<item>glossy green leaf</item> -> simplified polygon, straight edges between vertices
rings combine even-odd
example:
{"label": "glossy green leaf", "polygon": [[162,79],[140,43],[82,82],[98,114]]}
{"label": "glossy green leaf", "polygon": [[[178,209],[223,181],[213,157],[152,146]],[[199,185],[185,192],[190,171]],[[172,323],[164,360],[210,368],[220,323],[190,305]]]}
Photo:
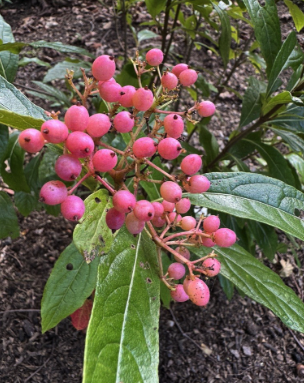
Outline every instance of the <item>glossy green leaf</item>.
{"label": "glossy green leaf", "polygon": [[204,121],[205,120],[203,120],[199,122],[198,127],[200,144],[202,145],[205,151],[205,155],[203,157],[204,164],[208,164],[212,162],[216,157],[219,153],[219,146],[215,137],[211,131],[205,126]]}
{"label": "glossy green leaf", "polygon": [[47,62],[41,60],[36,57],[23,57],[18,63],[19,66],[22,67],[23,67],[29,64],[34,63],[40,66],[43,66],[49,68],[52,66]]}
{"label": "glossy green leaf", "polygon": [[48,71],[43,79],[43,82],[50,82],[54,80],[60,79],[64,79],[67,73],[67,70],[73,70],[74,72],[73,78],[78,78],[82,76],[82,72],[81,72],[80,68],[89,69],[91,68],[91,64],[85,61],[76,60],[72,60],[66,61],[68,60],[57,63],[55,66],[48,70]]}
{"label": "glossy green leaf", "polygon": [[148,29],[143,29],[145,30],[141,30],[137,35],[138,41],[140,43],[142,41],[153,38],[158,38],[159,36],[159,35]]}
{"label": "glossy green leaf", "polygon": [[304,108],[299,106],[293,105],[288,105],[285,111],[279,114],[276,118],[272,120],[272,124],[284,128],[284,129],[296,132],[300,132],[304,133]]}
{"label": "glossy green leaf", "polygon": [[4,165],[4,161],[6,157],[6,153],[8,145],[9,139],[9,134],[8,127],[4,125],[0,124],[0,175],[1,173],[2,166],[6,166]]}
{"label": "glossy green leaf", "polygon": [[[160,282],[160,298],[164,307],[168,309],[170,308],[170,302],[172,301],[172,297],[171,296],[170,291],[163,282]],[[172,262],[169,257],[167,253],[162,252],[162,262],[164,274],[167,272],[168,268]]]}
{"label": "glossy green leaf", "polygon": [[43,333],[57,325],[62,320],[81,307],[87,298],[89,297],[96,285],[99,257],[88,265],[73,243],[71,243],[62,253],[58,259],[45,286],[41,306],[42,330]]}
{"label": "glossy green leaf", "polygon": [[262,104],[261,99],[261,95],[265,90],[265,84],[261,82],[254,77],[250,77],[248,81],[249,84],[246,90],[243,98],[243,102],[240,121],[239,128],[241,128],[256,119],[260,117]]}
{"label": "glossy green leaf", "polygon": [[294,153],[289,153],[291,154],[286,155],[287,160],[289,161],[296,170],[302,184],[303,186],[304,184],[304,159],[298,155]]}
{"label": "glossy green leaf", "polygon": [[302,31],[301,30],[304,26],[304,14],[296,4],[289,0],[284,0],[285,3],[288,8],[291,15],[295,24],[295,26],[298,32]]}
{"label": "glossy green leaf", "polygon": [[105,217],[108,209],[112,207],[112,200],[107,191],[103,189],[101,189],[91,194],[85,201],[85,206],[86,210],[84,215],[79,224],[75,227],[73,235],[74,244],[81,253],[86,259],[88,263],[97,256],[102,255],[108,252],[112,244],[113,238],[112,232],[106,224]]}
{"label": "glossy green leaf", "polygon": [[265,115],[271,111],[272,109],[278,105],[282,105],[291,103],[292,101],[292,96],[290,92],[288,91],[282,91],[284,92],[278,94],[273,97],[269,98],[263,106],[262,109],[263,115]]}
{"label": "glossy green leaf", "polygon": [[160,14],[165,8],[166,4],[166,0],[146,0],[145,3],[147,7],[148,11],[151,15],[154,18]]}
{"label": "glossy green leaf", "polygon": [[248,224],[250,230],[254,237],[256,242],[262,251],[265,256],[271,261],[272,261],[275,255],[278,243],[277,235],[273,227],[257,222],[253,221],[249,221]]}
{"label": "glossy green leaf", "polygon": [[266,4],[263,6],[261,6],[258,0],[243,0],[249,14],[252,22],[254,26],[255,35],[258,42],[259,42],[262,54],[267,64],[267,71],[268,75],[270,74],[273,64],[278,53],[281,47],[281,40],[280,21],[278,15],[277,8],[274,0],[266,0]]}
{"label": "glossy green leaf", "polygon": [[219,49],[224,65],[225,69],[229,61],[229,57],[231,42],[231,33],[230,20],[226,12],[222,9],[216,4],[212,3],[215,10],[218,14],[221,22],[221,34],[219,40]]}
{"label": "glossy green leaf", "polygon": [[289,145],[292,150],[296,152],[300,152],[304,153],[304,141],[301,137],[296,134],[292,132],[281,129],[276,129],[272,127],[272,131],[279,136]]}
{"label": "glossy green leaf", "polygon": [[97,285],[92,314],[87,334],[84,360],[83,383],[97,383],[101,382],[114,383],[122,382],[151,383],[158,383],[158,325],[160,298],[159,300],[160,281],[157,271],[157,258],[155,245],[144,231],[135,238],[123,227],[118,234],[109,253],[101,259],[98,271]]}
{"label": "glossy green leaf", "polygon": [[19,130],[24,130],[28,128],[35,128],[40,130],[40,128],[43,122],[48,119],[43,109],[39,107],[34,104],[27,98],[16,88],[2,77],[0,75],[0,92],[1,96],[0,101],[0,123],[10,126]]}
{"label": "glossy green leaf", "polygon": [[237,172],[234,173],[210,173],[206,174],[211,183],[211,186],[207,193],[199,194],[185,194],[191,201],[193,205],[201,206],[224,212],[239,217],[250,219],[276,227],[304,241],[304,221],[295,215],[295,210],[304,210],[304,194],[281,181],[272,178],[257,174]]}
{"label": "glossy green leaf", "polygon": [[18,219],[10,197],[4,192],[0,191],[0,239],[9,236],[13,239],[19,237],[19,230]]}
{"label": "glossy green leaf", "polygon": [[15,54],[8,51],[1,51],[1,47],[8,43],[14,43],[14,39],[10,25],[6,23],[0,14],[0,40],[2,40],[0,47],[0,75],[7,79],[7,81],[12,82],[14,81],[17,72],[18,66],[18,61],[19,57],[18,54]]}
{"label": "glossy green leaf", "polygon": [[231,300],[233,296],[234,292],[234,284],[228,279],[221,274],[218,274],[219,281],[222,288],[225,294],[229,301],[230,300]]}
{"label": "glossy green leaf", "polygon": [[[143,189],[144,189],[148,196],[150,201],[156,200],[156,199],[160,198],[160,185],[151,182],[141,181],[140,184]],[[151,173],[149,176],[150,179],[158,180],[162,180],[164,175],[155,169],[151,169]],[[160,158],[155,158],[152,162],[161,168],[163,168]]]}
{"label": "glossy green leaf", "polygon": [[14,198],[15,204],[19,212],[24,216],[28,216],[37,206],[38,202],[37,198],[34,195],[20,191],[15,193]]}
{"label": "glossy green leaf", "polygon": [[55,178],[56,178],[55,165],[56,161],[60,154],[54,151],[49,147],[47,147],[39,164],[38,175],[39,180],[41,184],[43,184]]}
{"label": "glossy green leaf", "polygon": [[[285,325],[299,332],[304,332],[304,324],[303,320],[304,312],[304,304],[295,293],[293,290],[285,285],[279,276],[238,245],[235,245],[230,248],[225,248],[213,247],[221,264],[221,274],[232,282],[236,286],[244,292],[247,296],[270,309],[274,314],[280,318]],[[209,253],[207,249],[195,249],[194,251],[199,257]]]}
{"label": "glossy green leaf", "polygon": [[[45,95],[47,99],[52,97],[56,100],[60,101],[67,107],[69,107],[71,103],[71,101],[69,97],[66,94],[55,87],[51,86],[39,81],[32,81],[33,85],[34,84],[40,88],[49,95]],[[27,92],[30,93],[30,91]]]}

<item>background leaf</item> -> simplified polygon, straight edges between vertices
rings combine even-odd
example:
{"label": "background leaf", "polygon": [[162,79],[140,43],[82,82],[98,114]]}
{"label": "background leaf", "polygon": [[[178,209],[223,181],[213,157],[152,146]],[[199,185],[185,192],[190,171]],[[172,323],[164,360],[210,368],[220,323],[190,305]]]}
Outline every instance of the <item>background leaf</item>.
{"label": "background leaf", "polygon": [[243,98],[243,102],[239,127],[240,128],[248,124],[259,117],[261,112],[261,94],[265,89],[265,85],[254,77],[250,77],[248,81],[249,84],[246,90]]}
{"label": "background leaf", "polygon": [[153,18],[154,18],[160,14],[165,8],[166,4],[166,0],[146,0],[145,2],[149,13],[150,13]]}
{"label": "background leaf", "polygon": [[4,238],[9,236],[13,239],[19,237],[19,228],[17,216],[11,200],[8,195],[4,192],[0,191],[0,209],[1,213],[0,224],[0,238]]}
{"label": "background leaf", "polygon": [[222,60],[223,60],[224,65],[225,69],[229,61],[229,57],[231,42],[231,33],[230,20],[226,12],[220,8],[217,4],[213,3],[212,3],[214,8],[218,14],[220,18],[221,24],[221,34],[219,40],[219,48]]}
{"label": "background leaf", "polygon": [[[18,62],[19,58],[18,54],[15,54],[8,51],[2,51],[0,54],[0,75],[7,79],[7,81],[12,82],[14,81],[17,72],[18,66]],[[6,23],[0,14],[0,40],[2,40],[2,44],[9,43],[14,43],[14,39],[10,25]]]}
{"label": "background leaf", "polygon": [[288,8],[291,15],[295,24],[295,27],[299,33],[304,26],[304,15],[303,13],[298,6],[291,1],[289,0],[284,0],[285,3]]}

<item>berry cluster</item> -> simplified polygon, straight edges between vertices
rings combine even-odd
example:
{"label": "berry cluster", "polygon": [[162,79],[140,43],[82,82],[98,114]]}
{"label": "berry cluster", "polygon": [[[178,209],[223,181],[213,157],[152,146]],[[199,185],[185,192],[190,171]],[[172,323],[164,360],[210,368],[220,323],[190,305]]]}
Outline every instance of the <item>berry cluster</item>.
{"label": "berry cluster", "polygon": [[[55,167],[56,174],[64,181],[77,181],[70,189],[61,181],[50,181],[43,185],[40,192],[40,201],[50,205],[61,204],[62,215],[68,220],[77,221],[82,218],[85,208],[83,200],[73,194],[77,187],[89,177],[93,177],[113,195],[113,207],[106,212],[106,223],[111,230],[118,230],[125,224],[128,231],[137,236],[145,227],[158,248],[161,278],[170,290],[173,298],[180,303],[190,298],[196,305],[205,306],[209,300],[209,289],[196,272],[212,277],[220,271],[220,264],[214,252],[198,260],[190,261],[190,253],[187,247],[196,246],[211,247],[215,245],[226,247],[231,246],[236,240],[235,233],[229,229],[219,228],[221,222],[217,216],[200,217],[198,221],[191,215],[184,215],[190,210],[191,204],[189,198],[182,198],[183,189],[190,193],[204,193],[211,187],[208,178],[198,173],[202,167],[201,155],[193,154],[186,155],[181,143],[185,119],[197,124],[191,117],[196,111],[200,117],[211,117],[215,111],[215,105],[209,101],[198,102],[186,112],[168,111],[164,109],[178,97],[180,86],[190,86],[194,84],[198,76],[196,71],[183,64],[179,64],[161,74],[159,67],[163,60],[163,52],[156,48],[147,52],[145,61],[141,61],[137,55],[133,63],[140,85],[138,89],[130,85],[122,86],[113,79],[116,68],[114,58],[103,54],[95,60],[92,66],[93,79],[87,78],[83,70],[85,90],[82,95],[74,85],[72,79],[72,71],[68,72],[67,79],[82,101],[82,105],[74,105],[68,109],[62,123],[58,118],[58,113],[51,112],[51,119],[43,123],[40,130],[28,129],[22,132],[19,137],[20,146],[31,154],[41,150],[45,142],[63,145],[63,155],[58,158]],[[109,114],[98,113],[90,116],[86,107],[88,96],[98,93],[108,106]],[[162,202],[138,199],[141,182],[153,182],[162,197]],[[111,147],[103,137],[108,133],[129,133],[130,140],[124,151]],[[152,90],[141,86],[141,77],[143,73],[154,71],[156,65],[161,84],[157,90],[154,84]],[[153,162],[159,156],[163,163],[177,159],[182,153],[183,157],[177,170],[171,174]],[[171,252],[177,262],[170,265],[167,274],[163,274],[161,262],[161,249]],[[163,175],[163,180],[152,179],[151,174],[156,170]],[[189,271],[182,285],[174,282],[184,278],[186,271],[184,263]],[[126,180],[132,178],[133,182],[127,187]],[[153,114],[153,126],[148,124]],[[147,134],[143,134],[145,126]]]}

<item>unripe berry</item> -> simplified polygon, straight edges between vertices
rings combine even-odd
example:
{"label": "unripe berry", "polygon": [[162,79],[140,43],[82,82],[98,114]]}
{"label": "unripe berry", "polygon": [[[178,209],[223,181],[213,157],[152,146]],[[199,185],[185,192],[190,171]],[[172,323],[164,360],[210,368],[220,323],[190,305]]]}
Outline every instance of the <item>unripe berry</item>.
{"label": "unripe berry", "polygon": [[229,247],[233,245],[236,241],[236,236],[235,232],[227,228],[220,228],[222,229],[218,229],[214,234],[214,241],[216,244],[217,245],[221,247]]}
{"label": "unripe berry", "polygon": [[[174,250],[180,254],[185,258],[189,260],[190,260],[190,252],[187,248],[182,246],[179,246]],[[182,261],[180,261],[178,257],[174,255],[175,260],[180,263],[185,263]]]}
{"label": "unripe berry", "polygon": [[177,216],[177,213],[173,212],[172,212],[168,214],[168,218],[170,223],[176,222],[177,223],[181,221],[182,217],[179,213]]}
{"label": "unripe berry", "polygon": [[194,217],[190,216],[186,216],[184,217],[183,217],[180,223],[182,229],[186,231],[188,231],[194,229],[196,225],[196,221]]}
{"label": "unripe berry", "polygon": [[146,60],[149,65],[153,66],[157,66],[161,64],[163,60],[163,52],[159,49],[155,48],[150,50],[146,53]]}
{"label": "unripe berry", "polygon": [[130,85],[127,85],[121,88],[121,97],[119,101],[122,106],[128,108],[132,107],[133,105],[133,103],[132,98],[136,91],[136,89],[135,87]]}
{"label": "unripe berry", "polygon": [[105,216],[107,226],[112,230],[116,230],[120,229],[123,225],[125,220],[125,214],[118,211],[114,208],[110,208],[106,214],[106,218]]}
{"label": "unripe berry", "polygon": [[181,214],[185,214],[186,213],[190,210],[191,204],[190,200],[187,198],[183,198],[178,202],[176,204],[176,211]]}
{"label": "unripe berry", "polygon": [[155,142],[152,138],[146,137],[142,137],[135,141],[132,148],[133,150],[134,155],[138,158],[150,157],[155,154],[157,147],[157,146]]}
{"label": "unripe berry", "polygon": [[126,227],[129,232],[134,235],[138,234],[144,229],[145,223],[144,221],[141,221],[136,218],[133,212],[132,212],[128,214],[125,221]]}
{"label": "unripe berry", "polygon": [[133,211],[136,218],[141,221],[149,221],[153,219],[155,211],[153,206],[149,201],[145,200],[139,200],[141,201],[137,201]]}
{"label": "unripe berry", "polygon": [[211,215],[204,219],[203,224],[203,228],[206,232],[210,233],[214,232],[219,229],[220,224],[220,220],[218,216],[212,215]]}
{"label": "unripe berry", "polygon": [[[202,237],[202,243],[204,247],[208,247],[208,248],[212,247],[216,245],[215,242],[213,242],[211,238],[206,238]],[[209,234],[211,233],[207,233],[205,234]]]}
{"label": "unripe berry", "polygon": [[70,133],[66,141],[66,146],[69,151],[75,156],[78,158],[83,158],[87,157],[93,152],[94,148],[94,143],[91,137],[87,134],[82,132],[76,131],[77,132]]}
{"label": "unripe berry", "polygon": [[154,216],[154,217],[151,221],[151,222],[156,228],[160,228],[164,226],[166,224],[166,220],[165,220],[162,218],[158,216]]}
{"label": "unripe berry", "polygon": [[188,300],[189,298],[189,297],[184,290],[183,286],[182,284],[178,284],[175,286],[176,290],[174,291],[171,290],[170,293],[171,297],[177,302],[184,302]]}
{"label": "unripe berry", "polygon": [[82,168],[81,162],[75,157],[74,156],[70,154],[65,154],[67,155],[63,155],[58,158],[55,164],[55,171],[58,176],[62,179],[66,181],[72,181],[76,179],[77,179],[81,172]]}
{"label": "unripe berry", "polygon": [[203,281],[198,278],[195,278],[195,280],[191,280],[188,284],[187,286],[187,290],[190,300],[195,304],[199,306],[206,306],[209,301],[210,297],[210,292],[208,286]]}
{"label": "unripe berry", "polygon": [[181,116],[176,114],[168,114],[164,119],[164,127],[165,131],[171,138],[175,138],[175,139],[180,137],[184,130],[184,124],[183,120]]}
{"label": "unripe berry", "polygon": [[69,130],[74,131],[85,131],[87,127],[89,120],[89,114],[87,110],[84,106],[82,106],[72,105],[66,112],[64,119],[65,123]]}
{"label": "unripe berry", "polygon": [[80,197],[72,195],[69,195],[61,204],[61,212],[64,217],[65,218],[71,221],[75,221],[75,222],[79,221],[82,217],[85,211],[85,205],[83,201]]}
{"label": "unripe berry", "polygon": [[217,276],[215,275],[219,274],[221,268],[221,264],[217,259],[211,258],[207,258],[202,264],[203,268],[207,268],[206,269],[203,273],[209,277]]}
{"label": "unripe berry", "polygon": [[111,170],[116,166],[117,162],[117,157],[114,151],[107,149],[101,149],[96,152],[93,157],[92,162],[93,160],[93,165],[96,170],[100,172],[107,172]]}
{"label": "unripe berry", "polygon": [[181,64],[178,64],[172,68],[171,72],[177,77],[179,77],[180,74],[185,70],[189,69],[188,65],[183,63],[179,63]]}
{"label": "unripe berry", "polygon": [[200,156],[196,154],[192,154],[188,155],[182,160],[181,165],[181,170],[187,175],[192,175],[196,173],[201,169],[202,165],[202,161],[201,156]]}
{"label": "unripe berry", "polygon": [[38,152],[43,148],[44,144],[44,137],[42,133],[40,131],[35,129],[30,128],[21,132],[18,138],[19,145],[26,151],[30,153],[34,153]]}
{"label": "unripe berry", "polygon": [[160,193],[163,199],[164,199],[169,202],[174,203],[178,202],[181,199],[182,195],[182,190],[178,184],[174,182],[170,181],[167,181],[163,183],[160,188]]}
{"label": "unripe berry", "polygon": [[122,88],[120,84],[116,83],[117,82],[113,79],[115,81],[106,81],[98,84],[99,91],[101,98],[108,102],[119,102],[121,97]]}
{"label": "unripe berry", "polygon": [[169,90],[172,90],[177,87],[178,83],[178,79],[174,74],[169,72],[165,72],[161,78],[161,82],[163,87]]}
{"label": "unripe berry", "polygon": [[106,81],[108,80],[114,75],[115,71],[115,64],[114,57],[106,55],[102,55],[98,57],[97,57],[93,63],[92,66],[92,73],[95,78],[99,81]]}
{"label": "unripe berry", "polygon": [[49,120],[43,123],[41,127],[41,132],[43,136],[48,142],[53,143],[55,144],[60,143],[66,140],[69,134],[67,126],[62,122],[58,120],[52,119],[54,120]]}
{"label": "unripe berry", "polygon": [[40,191],[40,201],[46,204],[51,205],[56,205],[62,203],[67,197],[67,189],[65,185],[60,181],[49,181],[43,185]]}
{"label": "unripe berry", "polygon": [[150,89],[140,88],[134,93],[134,94],[132,98],[133,105],[137,110],[142,111],[147,111],[152,106],[154,99],[152,91]]}
{"label": "unripe berry", "polygon": [[170,213],[174,211],[175,207],[175,203],[169,202],[165,200],[164,201],[163,199],[162,204],[164,208],[164,212],[166,213]]}
{"label": "unripe berry", "polygon": [[154,213],[155,217],[161,217],[163,215],[164,211],[164,205],[163,207],[162,203],[156,202],[152,202],[152,205],[154,209],[155,215]]}
{"label": "unripe berry", "polygon": [[113,124],[116,130],[121,133],[127,133],[131,131],[132,131],[133,128],[135,123],[133,116],[128,112],[126,111],[121,111],[114,117]]}
{"label": "unripe berry", "polygon": [[202,193],[207,191],[210,187],[210,181],[205,176],[201,175],[195,175],[190,178],[190,179],[187,186],[185,186],[185,189],[191,193]]}
{"label": "unripe berry", "polygon": [[115,193],[113,197],[113,205],[115,209],[123,213],[127,213],[131,212],[134,208],[136,203],[136,199],[134,195],[128,191],[126,190],[120,190]]}
{"label": "unripe berry", "polygon": [[111,127],[111,122],[109,117],[105,114],[99,113],[97,113],[91,116],[90,116],[86,130],[87,132],[90,136],[95,138],[104,136],[108,132]]}
{"label": "unripe berry", "polygon": [[212,116],[215,112],[216,109],[214,104],[210,101],[204,101],[200,103],[199,104],[197,110],[198,114],[203,117],[208,117]]}
{"label": "unripe berry", "polygon": [[196,71],[192,69],[185,69],[187,70],[182,71],[179,76],[180,83],[184,86],[186,86],[188,87],[194,84],[196,81],[198,77],[198,75]]}
{"label": "unripe berry", "polygon": [[174,279],[177,280],[178,280],[184,277],[186,271],[184,265],[180,263],[176,262],[177,263],[172,263],[168,268],[168,273],[169,277]]}
{"label": "unripe berry", "polygon": [[181,145],[180,144],[176,139],[169,137],[160,141],[158,145],[158,152],[161,157],[168,160],[172,160],[178,157],[182,149]]}

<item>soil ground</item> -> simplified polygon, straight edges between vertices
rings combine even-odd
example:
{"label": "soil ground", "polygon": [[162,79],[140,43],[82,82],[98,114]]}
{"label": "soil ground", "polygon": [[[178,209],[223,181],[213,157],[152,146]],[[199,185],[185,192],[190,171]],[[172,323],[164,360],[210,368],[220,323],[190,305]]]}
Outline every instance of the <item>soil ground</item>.
{"label": "soil ground", "polygon": [[[160,321],[160,383],[260,382],[265,383],[300,382],[302,369],[296,364],[304,362],[304,337],[287,329],[271,312],[247,298],[243,298],[236,293],[229,303],[216,280],[211,280],[209,284],[212,299],[204,310],[189,303],[172,305],[170,310],[162,309]],[[45,284],[53,266],[60,253],[71,241],[73,227],[61,217],[53,218],[40,211],[25,218],[20,216],[21,236],[15,240],[8,239],[0,241],[0,335],[2,342],[0,346],[0,382],[11,383],[41,382],[46,383],[81,382],[85,333],[74,330],[68,317],[54,329],[42,335],[40,324],[40,302]],[[122,55],[123,51],[118,41],[111,2],[81,1],[66,1],[66,6],[60,7],[49,5],[45,9],[31,1],[16,1],[0,11],[7,22],[11,24],[16,40],[25,42],[41,40],[59,41],[84,47],[96,55],[104,53]],[[220,113],[214,118],[212,129],[219,140],[223,142],[239,116],[240,102],[234,95],[226,91],[219,98],[217,106]],[[23,87],[33,87],[32,80],[41,80],[46,70],[33,63],[19,70],[16,83]],[[191,57],[190,64],[207,68],[214,71],[219,70],[217,58],[203,50]],[[294,267],[294,273],[284,281],[302,297],[303,283],[303,270]],[[39,50],[39,58],[53,64],[65,57],[48,49]],[[252,73],[246,68],[238,71],[231,80],[238,83],[238,91],[242,92],[246,87],[245,78]],[[139,23],[148,19],[143,6],[140,2],[133,14],[134,26],[138,29]],[[281,12],[284,34],[289,32],[288,17]],[[184,43],[182,36],[176,35],[175,49],[182,49]],[[33,99],[47,110],[49,105],[39,99]],[[300,264],[304,262],[303,252],[298,252]],[[134,46],[132,38],[128,36],[130,47]]]}

